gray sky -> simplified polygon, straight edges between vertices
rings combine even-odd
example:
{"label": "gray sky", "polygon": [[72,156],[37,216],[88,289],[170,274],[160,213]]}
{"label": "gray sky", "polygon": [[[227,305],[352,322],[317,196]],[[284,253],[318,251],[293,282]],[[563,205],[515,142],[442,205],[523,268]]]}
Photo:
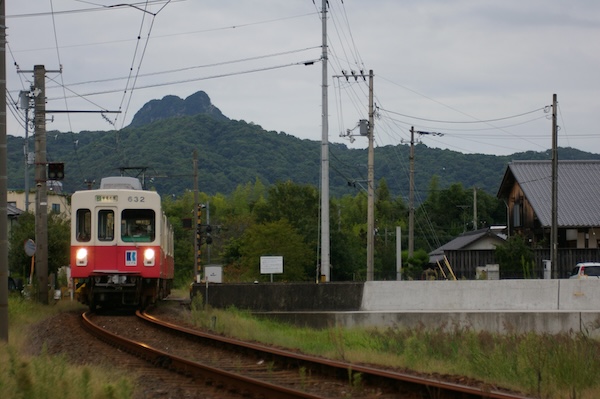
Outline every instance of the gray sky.
{"label": "gray sky", "polygon": [[[426,145],[467,153],[506,154],[528,150],[541,151],[551,148],[551,95],[558,94],[559,145],[600,154],[600,50],[600,2],[595,0],[343,0],[329,0],[328,20],[329,54],[329,140],[357,148],[367,147],[366,137],[356,137],[353,143],[339,135],[354,129],[360,119],[368,119],[368,88],[365,81],[339,78],[343,71],[374,71],[375,102],[378,109],[375,125],[376,146],[401,144],[410,140],[409,129],[443,133],[443,136],[424,135],[419,138]],[[34,65],[44,65],[49,70],[62,69],[62,74],[47,73],[47,109],[94,110],[122,110],[121,114],[107,114],[108,121],[99,114],[56,114],[46,129],[63,131],[108,130],[125,127],[145,102],[172,94],[184,98],[202,89],[226,116],[306,139],[321,140],[321,63],[305,66],[305,62],[321,58],[320,0],[312,0],[128,1],[132,6],[104,7],[124,2],[101,0],[13,0],[6,3],[8,35],[7,86],[14,102],[20,90],[29,89]],[[8,134],[24,136],[23,111],[8,111]]]}

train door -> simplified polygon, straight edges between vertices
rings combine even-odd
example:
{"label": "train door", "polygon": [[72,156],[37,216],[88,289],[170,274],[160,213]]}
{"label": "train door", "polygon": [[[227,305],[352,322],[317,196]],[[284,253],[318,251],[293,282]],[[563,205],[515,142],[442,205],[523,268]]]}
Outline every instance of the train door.
{"label": "train door", "polygon": [[115,220],[116,208],[110,208],[105,207],[101,208],[97,208],[97,238],[98,240],[96,250],[96,265],[95,270],[97,271],[101,270],[114,271],[119,269],[117,245],[116,246],[115,227],[116,225]]}

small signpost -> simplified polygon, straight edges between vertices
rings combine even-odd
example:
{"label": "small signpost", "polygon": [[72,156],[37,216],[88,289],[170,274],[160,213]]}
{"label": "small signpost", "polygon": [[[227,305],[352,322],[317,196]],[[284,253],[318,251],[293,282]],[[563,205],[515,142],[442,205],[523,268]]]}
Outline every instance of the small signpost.
{"label": "small signpost", "polygon": [[29,283],[31,286],[33,279],[35,261],[36,243],[31,239],[29,239],[25,241],[24,246],[24,250],[26,254],[32,258],[31,261],[31,266]]}
{"label": "small signpost", "polygon": [[283,256],[261,256],[260,261],[260,274],[271,274],[271,282],[273,282],[273,274],[283,274]]}

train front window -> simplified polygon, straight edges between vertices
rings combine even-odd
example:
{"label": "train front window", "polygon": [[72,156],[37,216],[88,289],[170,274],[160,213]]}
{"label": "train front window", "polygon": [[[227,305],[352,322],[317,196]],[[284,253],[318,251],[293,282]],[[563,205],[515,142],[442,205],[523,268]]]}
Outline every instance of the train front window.
{"label": "train front window", "polygon": [[101,241],[112,241],[114,238],[114,212],[111,210],[100,210],[98,213],[98,239]]}
{"label": "train front window", "polygon": [[155,214],[154,210],[148,209],[124,209],[121,214],[121,239],[126,242],[151,242],[155,240]]}
{"label": "train front window", "polygon": [[90,241],[91,235],[91,211],[88,209],[78,209],[76,215],[76,235],[77,241],[86,242]]}

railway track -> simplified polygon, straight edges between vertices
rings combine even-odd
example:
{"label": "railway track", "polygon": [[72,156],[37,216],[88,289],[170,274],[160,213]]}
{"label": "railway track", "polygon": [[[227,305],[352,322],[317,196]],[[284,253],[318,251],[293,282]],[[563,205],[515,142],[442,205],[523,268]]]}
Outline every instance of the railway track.
{"label": "railway track", "polygon": [[319,358],[215,335],[167,322],[145,313],[136,312],[137,320],[134,327],[128,322],[126,329],[120,329],[118,320],[86,313],[82,317],[84,325],[89,331],[104,341],[153,364],[186,375],[211,387],[217,387],[230,394],[260,398],[431,398],[457,398],[524,399],[524,396],[502,391],[489,386],[476,387],[447,382],[429,377],[423,377]]}

